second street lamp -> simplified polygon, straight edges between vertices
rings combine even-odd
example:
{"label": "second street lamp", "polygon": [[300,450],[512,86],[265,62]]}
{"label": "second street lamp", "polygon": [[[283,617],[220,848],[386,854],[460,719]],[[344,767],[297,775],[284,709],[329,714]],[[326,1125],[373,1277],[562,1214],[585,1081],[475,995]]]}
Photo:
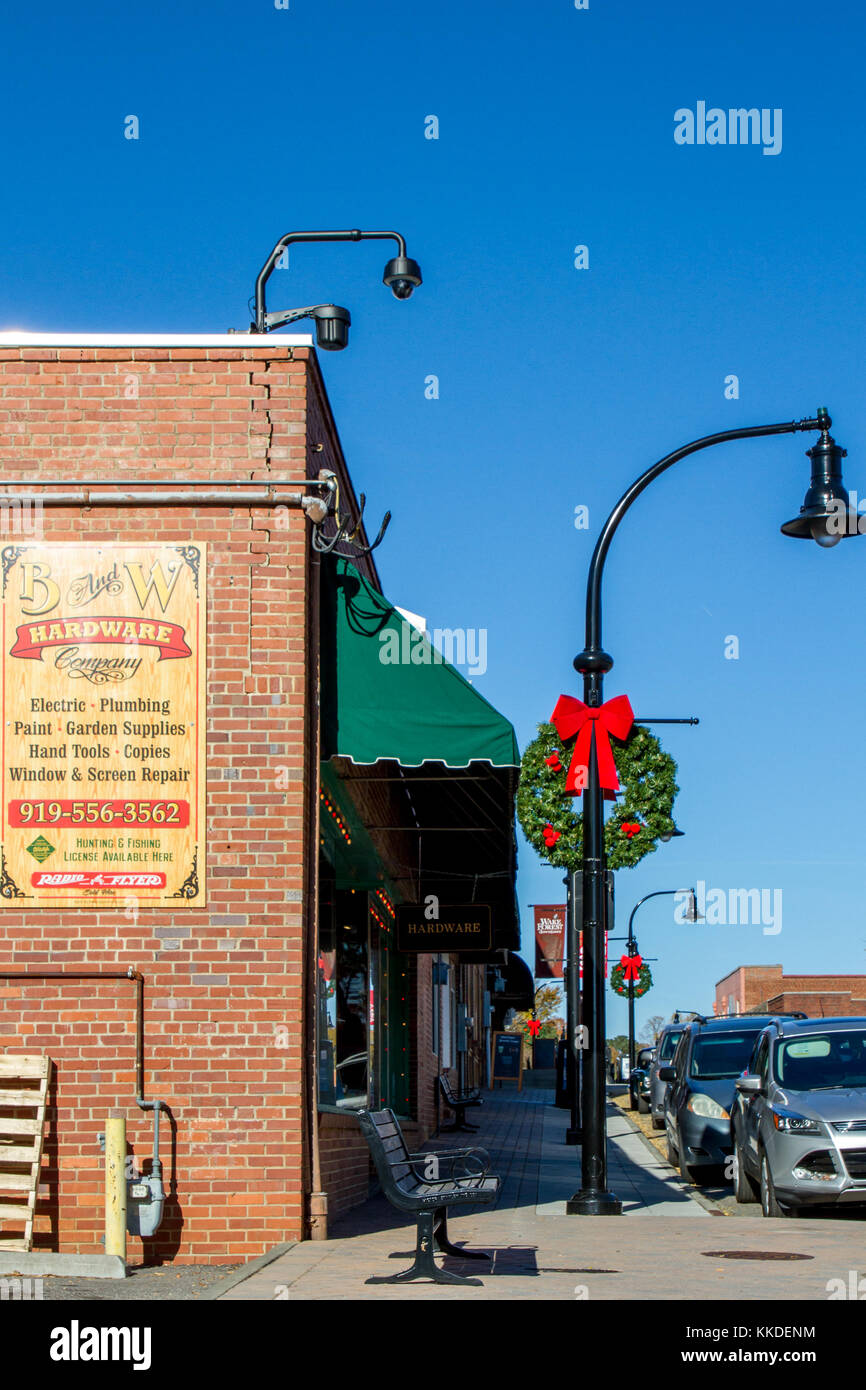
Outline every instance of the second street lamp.
{"label": "second street lamp", "polygon": [[[605,1118],[605,1009],[604,982],[605,878],[604,814],[595,736],[590,747],[583,813],[583,893],[582,908],[584,993],[589,992],[591,1027],[584,1059],[581,1090],[582,1106],[581,1189],[567,1202],[567,1213],[579,1215],[621,1215],[621,1203],[607,1188],[607,1164]],[[648,485],[682,458],[716,444],[750,438],[807,431],[820,431],[820,440],[809,453],[812,464],[812,481],[799,517],[782,528],[787,535],[810,536],[826,546],[828,537],[839,535],[830,520],[842,509],[850,511],[850,503],[842,482],[840,463],[844,454],[829,434],[831,422],[827,409],[819,408],[816,416],[796,421],[735,429],[704,437],[673,451],[642,473],[622,496],[604,524],[593,552],[587,581],[585,647],[573,661],[584,682],[584,703],[595,713],[603,705],[603,680],[614,660],[602,647],[601,614],[601,589],[604,564],[611,541],[627,510]]]}
{"label": "second street lamp", "polygon": [[[628,955],[633,957],[637,952],[637,942],[634,935],[633,922],[638,909],[647,901],[658,896],[676,896],[685,891],[689,892],[691,899],[690,906],[687,912],[686,921],[698,922],[696,889],[693,887],[687,890],[660,890],[647,894],[636,903],[630,914],[628,926],[628,934],[626,938]],[[635,1067],[635,1040],[634,981],[630,980],[628,1002],[629,1008],[629,1061],[630,1073]]]}

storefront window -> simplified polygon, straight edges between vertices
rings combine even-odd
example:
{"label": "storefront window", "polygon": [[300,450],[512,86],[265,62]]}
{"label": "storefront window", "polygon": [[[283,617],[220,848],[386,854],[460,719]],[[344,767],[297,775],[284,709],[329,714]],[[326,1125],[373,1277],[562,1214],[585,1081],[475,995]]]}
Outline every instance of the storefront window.
{"label": "storefront window", "polygon": [[336,1106],[337,1009],[336,988],[336,906],[333,874],[327,862],[323,857],[320,861],[319,920],[319,939],[317,969],[317,1030],[318,1092],[320,1104]]}
{"label": "storefront window", "polygon": [[369,1091],[372,998],[369,962],[369,935],[366,891],[336,890],[326,870],[320,876],[320,907],[318,973],[318,1025],[319,1099],[321,1104],[348,1109],[365,1108],[370,1100]]}

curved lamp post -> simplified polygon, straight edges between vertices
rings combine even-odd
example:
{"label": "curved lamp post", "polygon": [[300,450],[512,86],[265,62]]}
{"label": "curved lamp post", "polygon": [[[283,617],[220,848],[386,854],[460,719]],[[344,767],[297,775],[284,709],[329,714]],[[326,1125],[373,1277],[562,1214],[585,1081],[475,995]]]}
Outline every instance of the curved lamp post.
{"label": "curved lamp post", "polygon": [[318,346],[336,351],[346,346],[350,320],[349,311],[337,305],[322,305],[293,310],[267,313],[265,297],[265,286],[281,254],[291,243],[378,240],[395,240],[399,253],[386,264],[382,281],[398,299],[407,299],[422,282],[421,270],[417,262],[407,257],[404,237],[394,231],[366,231],[351,229],[347,230],[303,231],[290,232],[279,239],[258,274],[255,285],[255,318],[250,327],[252,332],[263,333],[303,317],[313,317],[316,321]]}
{"label": "curved lamp post", "polygon": [[[628,956],[637,955],[638,947],[633,930],[634,918],[639,908],[650,899],[660,896],[675,896],[685,890],[660,890],[647,894],[637,902],[631,912],[628,925],[627,946]],[[630,1072],[634,1068],[635,1058],[634,982],[630,981],[628,1001],[629,1011],[629,1060]],[[693,922],[698,922],[696,889],[693,887],[687,890],[691,896],[691,905],[686,920]]]}
{"label": "curved lamp post", "polygon": [[[586,638],[584,650],[574,659],[574,668],[584,677],[584,702],[592,708],[603,704],[603,677],[613,666],[613,658],[602,648],[601,589],[604,564],[613,536],[629,508],[651,482],[682,458],[716,444],[757,437],[816,430],[821,431],[819,442],[806,453],[812,464],[812,479],[798,517],[782,526],[783,533],[796,537],[816,539],[820,545],[833,545],[844,536],[836,529],[840,508],[849,511],[849,499],[842,482],[841,460],[845,453],[830,436],[831,419],[825,408],[819,408],[815,418],[725,431],[695,440],[666,456],[643,473],[621,497],[602,528],[590,564],[586,596]],[[568,1214],[620,1215],[621,1203],[607,1188],[604,1055],[605,1017],[603,957],[605,857],[603,802],[594,737],[590,750],[584,809],[583,914],[584,969],[584,1017],[588,1015],[589,1033],[582,1072],[581,1106],[583,1119],[581,1188],[567,1203]],[[845,528],[844,534],[858,534],[857,529]]]}

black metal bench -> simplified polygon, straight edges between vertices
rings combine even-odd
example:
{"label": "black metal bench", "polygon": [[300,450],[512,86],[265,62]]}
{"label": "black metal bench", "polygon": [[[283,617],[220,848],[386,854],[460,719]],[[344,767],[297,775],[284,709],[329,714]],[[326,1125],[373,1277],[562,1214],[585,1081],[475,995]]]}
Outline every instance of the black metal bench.
{"label": "black metal bench", "polygon": [[447,1208],[460,1205],[489,1204],[495,1201],[500,1185],[498,1177],[488,1177],[489,1157],[482,1149],[462,1149],[422,1154],[409,1154],[399,1125],[392,1111],[359,1112],[360,1129],[369,1146],[383,1191],[395,1208],[414,1214],[418,1220],[415,1259],[411,1268],[397,1275],[370,1277],[366,1283],[394,1283],[426,1278],[438,1283],[479,1285],[481,1281],[440,1269],[434,1261],[434,1246],[441,1252],[463,1259],[491,1259],[486,1253],[466,1250],[449,1243],[447,1227]]}
{"label": "black metal bench", "polygon": [[478,1088],[457,1093],[453,1088],[448,1078],[444,1073],[440,1073],[438,1078],[440,1090],[447,1106],[454,1111],[456,1118],[454,1125],[440,1126],[441,1132],[477,1132],[479,1127],[465,1122],[465,1111],[467,1107],[479,1106],[483,1104]]}

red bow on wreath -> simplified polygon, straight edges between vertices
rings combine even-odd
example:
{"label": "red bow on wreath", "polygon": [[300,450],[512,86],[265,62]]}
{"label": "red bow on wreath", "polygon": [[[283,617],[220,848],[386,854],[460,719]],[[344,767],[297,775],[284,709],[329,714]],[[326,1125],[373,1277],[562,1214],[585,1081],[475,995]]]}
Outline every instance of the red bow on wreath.
{"label": "red bow on wreath", "polygon": [[632,956],[622,955],[620,964],[623,970],[623,983],[632,981],[636,983],[639,981],[639,975],[642,965],[642,958],[638,953]]}
{"label": "red bow on wreath", "polygon": [[566,778],[565,791],[580,796],[585,785],[594,728],[600,787],[607,799],[612,799],[619,786],[615,763],[609,739],[610,735],[624,740],[634,723],[634,715],[627,696],[618,696],[595,708],[591,708],[572,696],[561,695],[550,719],[563,742],[576,734],[576,739],[571,764]]}
{"label": "red bow on wreath", "polygon": [[640,822],[622,822],[621,829],[625,834],[630,841],[636,834],[640,832],[643,827]]}
{"label": "red bow on wreath", "polygon": [[552,848],[561,836],[561,832],[556,831],[552,825],[548,822],[545,826],[542,832],[547,848]]}

